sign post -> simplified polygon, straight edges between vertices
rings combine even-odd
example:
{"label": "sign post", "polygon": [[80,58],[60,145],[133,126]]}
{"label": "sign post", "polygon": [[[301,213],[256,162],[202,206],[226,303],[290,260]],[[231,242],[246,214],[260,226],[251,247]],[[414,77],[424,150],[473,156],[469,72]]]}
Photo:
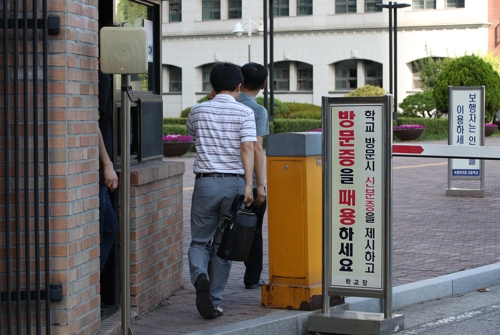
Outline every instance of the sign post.
{"label": "sign post", "polygon": [[[404,329],[404,316],[392,314],[392,119],[391,115],[392,97],[388,95],[383,97],[339,98],[323,97],[323,260],[323,295],[322,314],[314,315],[309,318],[309,331],[323,333],[362,334],[387,334]],[[329,311],[329,295],[369,297],[382,299],[383,305],[383,313],[374,313],[347,311]]]}
{"label": "sign post", "polygon": [[[485,87],[453,87],[449,86],[449,132],[448,143],[450,146],[471,147],[485,146],[484,134],[485,98]],[[484,160],[471,159],[456,159],[450,158],[448,161],[448,186],[446,192],[446,196],[473,197],[484,197]],[[465,180],[480,181],[480,189],[452,188],[452,181]]]}

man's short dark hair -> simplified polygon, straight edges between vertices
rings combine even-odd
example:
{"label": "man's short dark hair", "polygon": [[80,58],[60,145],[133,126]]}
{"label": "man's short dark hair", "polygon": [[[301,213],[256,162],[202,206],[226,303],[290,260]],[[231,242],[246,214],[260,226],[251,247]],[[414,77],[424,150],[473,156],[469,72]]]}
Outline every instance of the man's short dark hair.
{"label": "man's short dark hair", "polygon": [[253,91],[261,88],[267,79],[268,73],[267,69],[263,65],[251,62],[244,65],[241,69],[242,75],[243,73],[244,82],[243,86],[247,89]]}
{"label": "man's short dark hair", "polygon": [[240,69],[237,65],[230,63],[225,62],[223,63],[217,63],[212,67],[210,75],[210,81],[214,90],[217,92],[226,91],[235,91],[239,84],[243,83],[243,76]]}

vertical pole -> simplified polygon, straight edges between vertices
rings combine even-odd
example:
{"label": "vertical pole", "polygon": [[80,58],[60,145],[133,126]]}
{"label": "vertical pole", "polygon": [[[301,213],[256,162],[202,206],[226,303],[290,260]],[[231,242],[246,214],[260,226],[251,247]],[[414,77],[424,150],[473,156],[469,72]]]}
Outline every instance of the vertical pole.
{"label": "vertical pole", "polygon": [[398,88],[398,83],[397,74],[398,70],[397,51],[397,2],[394,2],[394,56],[394,120],[396,120],[397,122],[398,116],[398,94],[397,96]]}
{"label": "vertical pole", "polygon": [[322,97],[322,109],[323,137],[322,160],[323,191],[322,196],[323,211],[322,215],[323,221],[322,258],[323,256],[322,273],[322,313],[326,316],[330,316],[330,304],[329,285],[332,272],[332,260],[330,251],[332,243],[332,204],[331,200],[332,194],[332,180],[331,157],[332,148],[331,133],[332,114],[329,109],[329,97]]}
{"label": "vertical pole", "polygon": [[248,22],[248,55],[248,63],[250,63],[251,59],[251,43],[252,29],[251,31],[252,26],[251,25],[252,21],[250,19]]}
{"label": "vertical pole", "polygon": [[[10,223],[11,211],[10,192],[11,188],[10,171],[10,164],[11,164],[9,147],[10,137],[9,111],[11,107],[9,93],[9,76],[8,72],[9,60],[9,40],[8,17],[9,6],[7,0],[3,0],[3,5],[3,49],[4,53],[3,62],[3,81],[4,97],[3,101],[4,133],[4,150],[3,154],[4,164],[4,188],[5,192],[4,201],[5,229],[5,247],[6,287],[7,297],[5,307],[5,312],[2,308],[3,303],[0,303],[0,316],[4,313],[8,315],[12,315],[12,303],[10,297],[12,288],[11,279],[12,275],[11,262],[11,234]],[[8,334],[12,333],[12,321],[10,317],[6,318],[6,325],[2,325],[1,316],[0,319],[0,327],[5,327]]]}
{"label": "vertical pole", "polygon": [[[392,2],[389,2],[389,93],[393,95],[393,47],[392,43],[393,39],[392,22]],[[391,105],[391,109],[392,111],[392,107]]]}
{"label": "vertical pole", "polygon": [[270,112],[269,121],[272,122],[274,121],[274,21],[273,4],[272,0],[269,2],[270,10],[269,8],[270,22],[270,59],[269,78],[270,84],[269,82],[270,90]]}
{"label": "vertical pole", "polygon": [[383,124],[382,126],[385,145],[384,152],[385,190],[384,189],[385,207],[384,211],[385,213],[385,254],[384,283],[384,319],[392,318],[392,216],[392,164],[392,121],[390,115],[392,104],[392,96],[386,96],[385,101],[386,110],[383,114],[382,120]]}
{"label": "vertical pole", "polygon": [[[268,23],[267,19],[268,17],[267,0],[263,0],[263,27],[264,31],[263,38],[263,50],[264,54],[263,61],[263,65],[267,70],[268,66]],[[269,79],[268,79],[265,86],[264,91],[264,109],[265,107],[268,111],[268,85]]]}
{"label": "vertical pole", "polygon": [[129,215],[130,211],[130,173],[129,169],[130,165],[130,104],[128,94],[130,75],[122,75],[121,110],[121,115],[120,119],[121,127],[121,171],[120,175],[121,181],[121,190],[120,194],[121,206],[121,237],[120,241],[121,247],[121,263],[122,283],[121,305],[122,311],[121,315],[122,329],[122,334],[126,335],[129,334],[130,329],[130,236],[130,219]]}

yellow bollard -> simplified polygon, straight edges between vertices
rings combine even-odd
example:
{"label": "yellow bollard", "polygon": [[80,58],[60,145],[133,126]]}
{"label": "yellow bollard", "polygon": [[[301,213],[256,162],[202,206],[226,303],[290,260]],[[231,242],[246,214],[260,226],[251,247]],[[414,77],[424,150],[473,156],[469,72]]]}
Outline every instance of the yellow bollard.
{"label": "yellow bollard", "polygon": [[[266,154],[268,201],[268,239],[269,261],[269,284],[262,287],[262,305],[278,308],[312,310],[321,308],[322,296],[322,164],[321,153],[321,133],[289,133],[269,135],[266,140]],[[332,298],[333,302],[339,298]]]}

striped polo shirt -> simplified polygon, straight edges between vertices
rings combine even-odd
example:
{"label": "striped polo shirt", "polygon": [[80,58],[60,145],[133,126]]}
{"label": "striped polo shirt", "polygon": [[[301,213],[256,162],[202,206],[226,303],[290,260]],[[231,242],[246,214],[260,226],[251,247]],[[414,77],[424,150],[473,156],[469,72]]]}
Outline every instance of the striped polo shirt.
{"label": "striped polo shirt", "polygon": [[242,142],[256,142],[256,128],[253,110],[246,106],[237,102],[231,95],[225,94],[218,94],[213,99],[194,106],[189,113],[187,124],[188,134],[195,140],[196,150],[197,152],[193,167],[194,173],[227,173],[244,174],[240,151]]}

